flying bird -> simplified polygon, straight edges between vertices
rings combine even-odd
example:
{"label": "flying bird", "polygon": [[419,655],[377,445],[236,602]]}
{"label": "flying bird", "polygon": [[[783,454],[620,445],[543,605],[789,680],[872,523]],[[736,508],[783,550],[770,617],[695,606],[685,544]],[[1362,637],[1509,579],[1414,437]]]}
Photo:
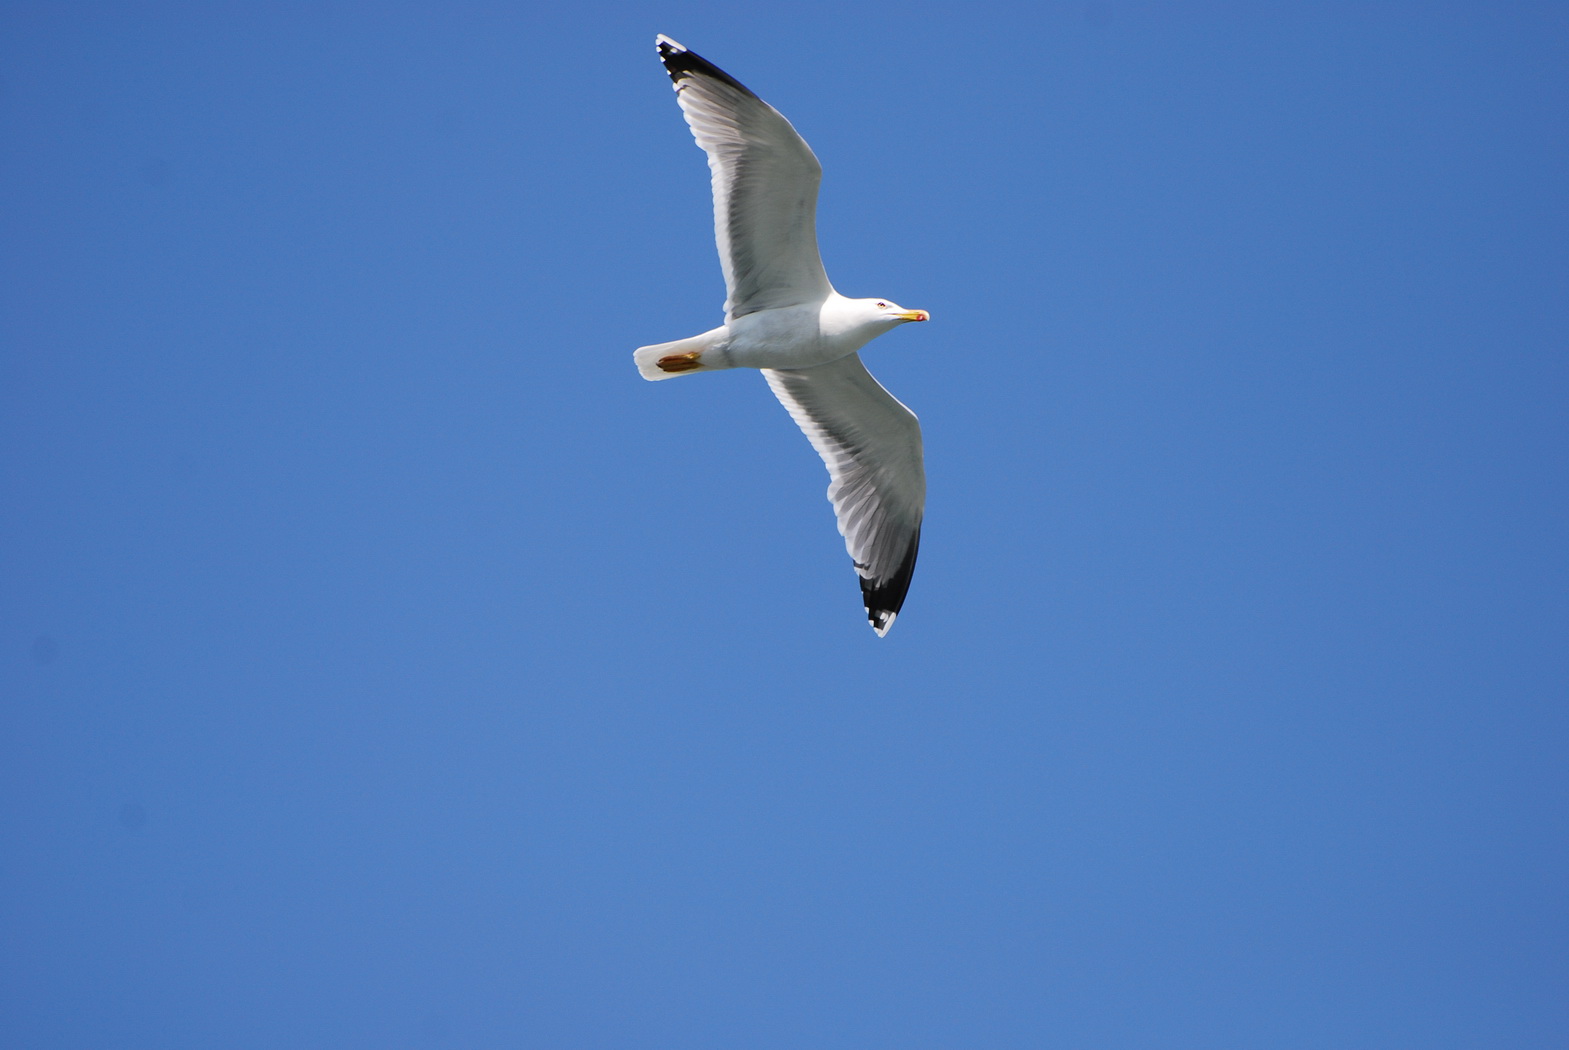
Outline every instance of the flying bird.
{"label": "flying bird", "polygon": [[915,567],[925,500],[922,442],[917,417],[873,379],[856,352],[872,339],[904,323],[929,320],[928,311],[903,308],[887,298],[846,298],[832,288],[819,256],[814,217],[822,168],[809,146],[782,115],[725,72],[663,34],[655,43],[684,115],[711,168],[717,245],[727,289],[724,324],[697,336],[638,348],[633,358],[644,379],[659,380],[720,369],[757,368],[823,460],[832,479],[827,493],[858,575],[869,623],[880,637],[886,635],[902,607]]}

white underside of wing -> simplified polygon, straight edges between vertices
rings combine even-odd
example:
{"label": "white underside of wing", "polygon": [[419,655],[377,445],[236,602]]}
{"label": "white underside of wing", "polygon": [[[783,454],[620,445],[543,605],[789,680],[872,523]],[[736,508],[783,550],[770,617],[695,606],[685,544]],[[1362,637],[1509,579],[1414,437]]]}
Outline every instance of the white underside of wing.
{"label": "white underside of wing", "polygon": [[726,74],[667,37],[659,37],[659,54],[675,82],[679,103],[698,144],[707,154],[712,174],[716,240],[727,287],[726,321],[762,310],[822,300],[832,291],[818,253],[814,215],[822,168],[807,144],[783,116]]}
{"label": "white underside of wing", "polygon": [[827,493],[861,581],[869,619],[879,635],[885,634],[902,606],[915,563],[925,499],[925,480],[920,429],[916,417],[873,378],[856,353],[828,364],[800,370],[762,370],[772,389],[822,457],[832,479]]}

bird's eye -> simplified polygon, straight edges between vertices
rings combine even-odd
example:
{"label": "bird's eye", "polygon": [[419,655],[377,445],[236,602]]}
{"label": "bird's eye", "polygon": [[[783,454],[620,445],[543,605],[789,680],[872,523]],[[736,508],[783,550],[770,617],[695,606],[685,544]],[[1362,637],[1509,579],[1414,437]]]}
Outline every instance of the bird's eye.
{"label": "bird's eye", "polygon": [[879,301],[876,305],[880,308],[886,309],[888,307],[888,303]]}

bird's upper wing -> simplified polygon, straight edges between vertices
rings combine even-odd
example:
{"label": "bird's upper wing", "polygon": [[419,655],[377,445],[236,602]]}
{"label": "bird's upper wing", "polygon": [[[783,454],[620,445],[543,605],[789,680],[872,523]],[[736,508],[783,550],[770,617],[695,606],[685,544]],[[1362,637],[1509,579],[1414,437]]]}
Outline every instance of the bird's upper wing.
{"label": "bird's upper wing", "polygon": [[716,239],[727,290],[726,321],[762,310],[821,300],[832,291],[818,253],[814,215],[822,168],[807,144],[783,116],[726,73],[662,34],[657,40],[658,53],[675,86],[681,108],[699,146],[707,153],[712,174]]}
{"label": "bird's upper wing", "polygon": [[925,487],[921,434],[917,418],[873,378],[856,353],[828,364],[800,370],[762,370],[770,386],[822,457],[832,478],[828,494],[859,576],[869,620],[879,635],[885,635],[902,606],[915,566],[924,507]]}

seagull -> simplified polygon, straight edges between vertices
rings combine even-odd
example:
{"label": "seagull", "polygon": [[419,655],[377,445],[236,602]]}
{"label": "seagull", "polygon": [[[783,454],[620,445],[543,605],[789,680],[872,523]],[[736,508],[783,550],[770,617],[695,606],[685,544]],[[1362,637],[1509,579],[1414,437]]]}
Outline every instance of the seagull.
{"label": "seagull", "polygon": [[878,636],[885,636],[902,608],[916,562],[925,498],[921,431],[916,416],[875,381],[856,352],[870,340],[905,323],[929,320],[928,311],[907,309],[886,298],[848,298],[835,291],[825,273],[816,241],[815,212],[822,167],[810,148],[784,116],[722,70],[661,33],[656,39],[657,52],[674,85],[678,103],[711,167],[717,246],[727,290],[723,324],[697,336],[638,348],[633,359],[644,379],[655,380],[729,368],[757,368],[821,457],[831,477],[828,495],[859,579],[868,620]]}

